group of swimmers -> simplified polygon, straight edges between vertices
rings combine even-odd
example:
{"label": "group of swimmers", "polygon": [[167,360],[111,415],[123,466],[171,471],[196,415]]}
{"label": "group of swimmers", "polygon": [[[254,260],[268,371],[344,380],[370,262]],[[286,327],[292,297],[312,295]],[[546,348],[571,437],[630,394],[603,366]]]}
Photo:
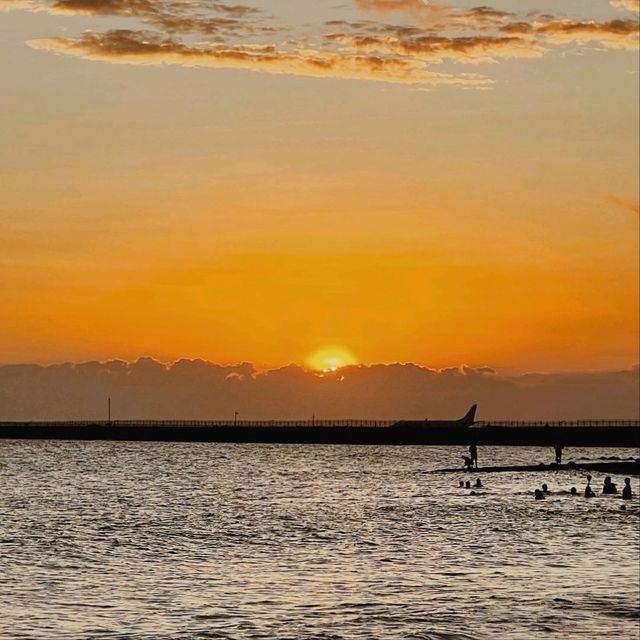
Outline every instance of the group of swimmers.
{"label": "group of swimmers", "polygon": [[[604,479],[602,491],[602,495],[618,494],[617,486],[612,481],[612,477],[608,476]],[[633,496],[631,486],[631,482],[630,478],[625,478],[622,493],[623,500],[631,500]],[[543,484],[541,488],[534,491],[534,496],[536,500],[540,500],[545,499],[545,496],[551,494],[547,484]],[[586,484],[583,495],[586,498],[596,497],[596,494],[591,486],[592,475],[588,475]],[[569,494],[573,496],[578,494],[576,487],[571,487]]]}
{"label": "group of swimmers", "polygon": [[[470,481],[464,481],[460,480],[459,483],[459,487],[469,489],[473,488]],[[473,487],[479,489],[484,488],[480,478],[477,478],[475,483]],[[476,491],[472,491],[471,490],[470,495],[476,495]]]}
{"label": "group of swimmers", "polygon": [[[617,486],[612,481],[612,477],[608,476],[604,479],[602,491],[602,495],[618,494]],[[534,490],[534,496],[536,500],[543,500],[546,496],[552,494],[547,484],[543,483],[541,487]],[[630,478],[625,478],[622,493],[622,500],[632,500],[633,497]],[[480,489],[484,488],[481,479],[477,478],[473,486],[470,480],[465,481],[459,480],[459,487],[469,489]],[[583,494],[585,498],[595,497],[596,494],[591,486],[592,475],[587,475],[587,483]],[[578,495],[577,487],[571,487],[568,493],[572,496]],[[469,495],[476,495],[476,492],[472,490]],[[626,509],[623,504],[622,509]]]}
{"label": "group of swimmers", "polygon": [[[473,442],[469,447],[469,456],[462,456],[465,469],[470,470],[478,468],[478,451],[477,446]],[[618,490],[611,477],[607,476],[604,480],[602,495],[613,494],[617,494]],[[625,478],[622,493],[622,500],[632,500],[632,495],[631,482],[630,478]],[[547,484],[543,484],[541,488],[534,491],[534,496],[536,500],[542,500],[551,493]],[[596,495],[591,486],[592,475],[587,475],[587,484],[584,490],[584,497],[587,498],[595,497]],[[562,465],[562,454],[564,446],[562,444],[558,444],[554,447],[555,451],[555,461],[557,466]],[[472,488],[471,482],[460,480],[459,487],[468,489]],[[480,478],[477,478],[473,488],[483,488]],[[578,494],[576,487],[571,487],[569,494],[573,496]],[[471,495],[476,495],[475,491],[471,491]],[[624,505],[620,509],[627,509]]]}

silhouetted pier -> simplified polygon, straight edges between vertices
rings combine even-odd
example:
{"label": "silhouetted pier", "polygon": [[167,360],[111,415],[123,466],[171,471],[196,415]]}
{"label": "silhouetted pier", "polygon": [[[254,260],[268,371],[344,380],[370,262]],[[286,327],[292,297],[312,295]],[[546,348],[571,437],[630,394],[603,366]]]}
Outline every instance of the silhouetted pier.
{"label": "silhouetted pier", "polygon": [[544,422],[504,421],[482,421],[469,426],[438,426],[427,421],[353,420],[324,420],[311,419],[283,421],[213,420],[123,420],[101,421],[7,422],[0,423],[0,439],[39,439],[200,442],[357,444],[392,445],[467,445],[472,442],[478,445],[522,446],[640,447],[640,420],[589,420]]}

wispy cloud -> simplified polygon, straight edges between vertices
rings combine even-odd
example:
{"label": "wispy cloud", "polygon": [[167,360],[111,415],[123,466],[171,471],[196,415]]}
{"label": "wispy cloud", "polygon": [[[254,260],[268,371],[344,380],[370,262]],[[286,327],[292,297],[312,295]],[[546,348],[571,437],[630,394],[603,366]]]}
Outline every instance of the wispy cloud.
{"label": "wispy cloud", "polygon": [[419,60],[387,58],[371,55],[348,55],[341,53],[300,48],[289,52],[278,49],[276,45],[239,44],[235,45],[214,44],[206,46],[189,45],[151,32],[123,30],[116,30],[98,34],[86,34],[78,39],[54,38],[30,41],[29,45],[33,48],[74,55],[88,59],[127,64],[170,64],[199,67],[245,69],[272,73],[314,77],[373,80],[405,84],[487,86],[492,80],[476,74],[464,74],[454,75],[429,71]]}
{"label": "wispy cloud", "polygon": [[0,12],[4,11],[6,12],[16,10],[22,10],[35,11],[41,8],[40,2],[37,0],[0,0]]}
{"label": "wispy cloud", "polygon": [[606,198],[609,202],[625,210],[635,214],[640,214],[640,202],[625,198],[623,198],[613,195],[607,195]]}
{"label": "wispy cloud", "polygon": [[611,0],[610,5],[615,8],[624,10],[632,12],[640,12],[640,0]]}
{"label": "wispy cloud", "polygon": [[407,14],[414,22],[424,28],[444,29],[454,27],[462,28],[467,27],[472,27],[476,29],[485,29],[493,27],[507,19],[516,15],[514,13],[496,9],[486,6],[479,6],[471,8],[460,8],[449,5],[429,3],[424,0],[356,0],[356,4],[361,10],[371,12],[381,16],[400,13]]}

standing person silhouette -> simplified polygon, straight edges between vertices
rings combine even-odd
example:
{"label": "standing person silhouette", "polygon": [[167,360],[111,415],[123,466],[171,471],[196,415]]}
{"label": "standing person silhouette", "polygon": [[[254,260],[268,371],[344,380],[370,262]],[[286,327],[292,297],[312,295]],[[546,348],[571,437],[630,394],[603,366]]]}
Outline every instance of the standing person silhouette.
{"label": "standing person silhouette", "polygon": [[473,466],[477,469],[478,467],[478,454],[477,447],[475,443],[472,443],[469,447],[469,451],[470,457],[472,461]]}
{"label": "standing person silhouette", "polygon": [[624,481],[624,485],[625,485],[622,492],[622,498],[625,500],[631,500],[632,498],[632,491],[630,481],[631,483],[630,478],[625,478]]}
{"label": "standing person silhouette", "polygon": [[557,465],[561,465],[562,461],[562,459],[563,445],[559,444],[555,444],[555,461]]}

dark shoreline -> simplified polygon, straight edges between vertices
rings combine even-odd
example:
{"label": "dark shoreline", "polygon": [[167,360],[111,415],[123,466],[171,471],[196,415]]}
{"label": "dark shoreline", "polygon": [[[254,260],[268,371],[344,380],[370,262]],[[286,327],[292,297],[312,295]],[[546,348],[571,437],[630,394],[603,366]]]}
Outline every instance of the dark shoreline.
{"label": "dark shoreline", "polygon": [[480,467],[476,469],[439,469],[428,472],[433,474],[442,473],[472,474],[491,473],[514,472],[543,472],[547,473],[555,471],[591,471],[601,473],[607,473],[619,475],[640,475],[640,460],[614,461],[578,462],[559,465],[551,464],[527,465],[508,465],[502,466]]}

